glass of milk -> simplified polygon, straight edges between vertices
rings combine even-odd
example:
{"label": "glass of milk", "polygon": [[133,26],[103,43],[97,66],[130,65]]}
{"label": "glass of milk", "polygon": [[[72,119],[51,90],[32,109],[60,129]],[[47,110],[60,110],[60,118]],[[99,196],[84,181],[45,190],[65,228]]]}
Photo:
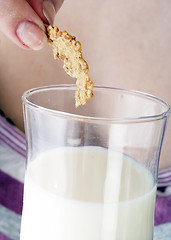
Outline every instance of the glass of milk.
{"label": "glass of milk", "polygon": [[94,98],[88,101],[86,105],[76,108],[74,104],[75,85],[58,85],[38,88],[27,91],[23,96],[25,127],[27,142],[27,166],[25,178],[24,197],[20,240],[138,240],[153,240],[154,214],[158,166],[163,138],[171,106],[159,98],[137,91],[100,86],[94,87]]}

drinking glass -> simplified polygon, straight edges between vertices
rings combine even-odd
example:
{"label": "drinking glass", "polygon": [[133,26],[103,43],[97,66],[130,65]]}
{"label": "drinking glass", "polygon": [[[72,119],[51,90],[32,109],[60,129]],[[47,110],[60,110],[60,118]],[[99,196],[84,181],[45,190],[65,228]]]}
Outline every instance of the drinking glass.
{"label": "drinking glass", "polygon": [[20,240],[57,240],[153,240],[154,215],[158,167],[162,143],[171,107],[164,101],[154,96],[137,91],[108,87],[94,86],[94,96],[86,105],[75,108],[74,104],[75,85],[57,85],[33,89],[24,93],[23,98],[25,129],[27,144],[27,165],[24,189],[24,200]]}

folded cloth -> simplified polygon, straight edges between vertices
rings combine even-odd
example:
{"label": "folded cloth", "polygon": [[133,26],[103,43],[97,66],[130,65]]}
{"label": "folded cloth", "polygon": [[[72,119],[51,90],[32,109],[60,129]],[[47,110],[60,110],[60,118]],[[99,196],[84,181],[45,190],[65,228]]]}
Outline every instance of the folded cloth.
{"label": "folded cloth", "polygon": [[[25,135],[18,129],[6,120],[4,117],[0,116],[0,240],[19,240],[19,236],[21,217],[22,207],[23,191],[23,187],[26,159],[26,150]],[[155,226],[160,225],[159,227],[155,227],[155,234],[157,231],[157,235],[154,234],[154,239],[156,240],[160,239],[165,240],[171,239],[171,237],[167,239],[167,234],[165,234],[165,238],[157,238],[157,236],[162,236],[158,233],[165,231],[163,230],[167,228],[167,232],[171,231],[171,224],[168,223],[171,222],[171,169],[167,169],[159,172],[158,182],[158,186],[156,202],[155,215]],[[166,223],[168,224],[161,225],[161,224]]]}

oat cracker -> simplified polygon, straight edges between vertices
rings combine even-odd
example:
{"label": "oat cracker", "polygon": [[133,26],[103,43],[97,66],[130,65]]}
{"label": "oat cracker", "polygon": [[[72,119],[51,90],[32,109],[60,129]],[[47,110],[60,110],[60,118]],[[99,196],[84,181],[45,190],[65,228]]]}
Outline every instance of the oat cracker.
{"label": "oat cracker", "polygon": [[72,77],[77,79],[76,84],[77,86],[75,94],[75,106],[78,107],[79,105],[83,105],[86,104],[88,99],[93,97],[93,83],[90,79],[89,74],[88,76],[89,69],[88,65],[84,59],[83,60],[81,49],[81,43],[78,41],[76,41],[76,37],[72,36],[65,31],[59,31],[59,30],[55,25],[54,27],[50,25],[44,25],[46,26],[46,30],[48,41],[48,42],[53,48],[54,59],[62,59],[64,63],[63,69],[64,68],[66,72],[66,73],[70,75]]}

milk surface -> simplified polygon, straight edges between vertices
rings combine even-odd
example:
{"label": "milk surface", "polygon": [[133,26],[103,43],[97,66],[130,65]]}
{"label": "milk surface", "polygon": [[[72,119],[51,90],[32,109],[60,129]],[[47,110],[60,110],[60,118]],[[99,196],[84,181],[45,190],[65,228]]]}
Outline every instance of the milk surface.
{"label": "milk surface", "polygon": [[119,153],[98,147],[67,147],[65,148],[60,148],[41,154],[28,165],[25,181],[24,194],[24,204],[22,218],[21,233],[20,240],[153,240],[153,224],[156,186],[154,186],[153,179],[151,173],[134,160]]}

